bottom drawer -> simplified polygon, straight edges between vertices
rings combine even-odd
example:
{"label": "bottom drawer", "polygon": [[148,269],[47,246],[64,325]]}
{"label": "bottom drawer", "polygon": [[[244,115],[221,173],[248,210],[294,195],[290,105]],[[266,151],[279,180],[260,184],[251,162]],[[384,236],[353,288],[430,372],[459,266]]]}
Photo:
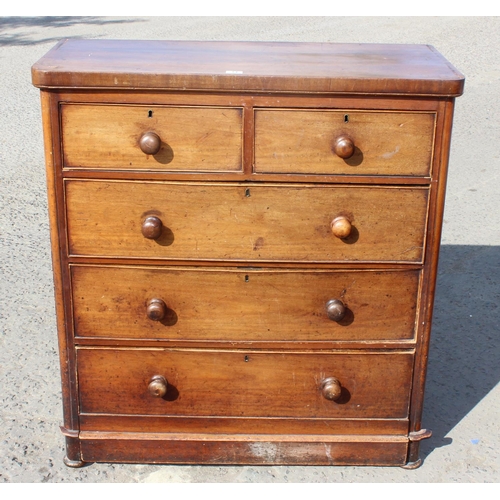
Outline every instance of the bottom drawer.
{"label": "bottom drawer", "polygon": [[226,417],[320,419],[404,419],[408,417],[413,357],[413,353],[408,351],[334,352],[279,352],[187,350],[150,348],[139,349],[82,347],[77,350],[77,360],[81,414],[99,414],[160,416]]}

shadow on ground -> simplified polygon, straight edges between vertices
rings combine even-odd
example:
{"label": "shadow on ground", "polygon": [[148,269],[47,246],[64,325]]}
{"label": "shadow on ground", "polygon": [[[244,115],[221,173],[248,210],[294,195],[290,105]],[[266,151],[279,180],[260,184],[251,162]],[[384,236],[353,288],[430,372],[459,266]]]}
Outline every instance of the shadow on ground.
{"label": "shadow on ground", "polygon": [[[441,251],[427,379],[423,424],[433,430],[433,437],[422,442],[421,455],[424,459],[433,449],[451,444],[452,439],[446,436],[500,381],[500,344],[498,340],[498,331],[500,323],[500,246],[463,246],[443,245]],[[473,436],[479,440],[483,436]]]}
{"label": "shadow on ground", "polygon": [[95,25],[118,24],[140,22],[143,20],[139,18],[121,20],[103,17],[89,16],[42,16],[40,17],[0,17],[0,47],[5,46],[22,46],[39,44],[60,41],[61,36],[57,36],[46,38],[36,38],[34,28],[66,28],[78,24]]}

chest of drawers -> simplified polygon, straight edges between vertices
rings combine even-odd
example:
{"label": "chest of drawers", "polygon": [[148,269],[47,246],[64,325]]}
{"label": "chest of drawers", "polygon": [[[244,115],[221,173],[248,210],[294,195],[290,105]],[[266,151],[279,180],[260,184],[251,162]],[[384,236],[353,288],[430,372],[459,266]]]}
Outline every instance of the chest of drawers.
{"label": "chest of drawers", "polygon": [[33,84],[41,89],[63,395],[67,466],[97,461],[149,463],[375,465],[417,466],[419,441],[432,433],[420,427],[454,101],[463,91],[463,76],[430,46],[405,45],[67,40],[60,43],[32,67]]}

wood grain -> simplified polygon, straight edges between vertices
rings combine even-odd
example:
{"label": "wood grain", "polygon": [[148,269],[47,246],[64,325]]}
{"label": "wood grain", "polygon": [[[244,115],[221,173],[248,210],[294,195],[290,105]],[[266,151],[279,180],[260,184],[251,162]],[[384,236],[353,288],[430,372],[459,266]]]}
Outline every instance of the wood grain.
{"label": "wood grain", "polygon": [[166,90],[204,90],[262,92],[297,92],[395,94],[428,95],[458,95],[462,93],[464,78],[448,61],[431,46],[395,44],[341,44],[325,43],[189,41],[86,40],[71,39],[61,41],[31,68],[33,85],[40,87],[105,88],[158,88]]}
{"label": "wood grain", "polygon": [[[48,212],[50,224],[50,236],[56,319],[59,356],[60,375],[63,400],[63,422],[65,428],[74,430],[79,428],[78,411],[76,403],[75,370],[75,353],[73,347],[73,338],[67,328],[68,315],[67,292],[65,288],[65,280],[67,268],[63,263],[66,256],[59,243],[64,237],[65,227],[59,224],[61,209],[61,205],[58,201],[58,193],[62,187],[58,165],[57,129],[53,123],[58,121],[57,102],[51,92],[41,91],[41,99],[46,179],[47,190]],[[71,438],[66,438],[67,458],[75,460],[79,459],[80,449],[78,441]]]}
{"label": "wood grain", "polygon": [[432,47],[423,45],[85,40],[63,40],[32,68],[33,83],[41,89],[63,392],[67,466],[82,466],[84,461],[217,464],[398,465],[418,462],[419,443],[412,438],[420,428],[449,153],[454,97],[463,93],[464,77]]}
{"label": "wood grain", "polygon": [[161,432],[194,434],[211,432],[218,433],[241,434],[242,432],[254,434],[323,435],[335,436],[356,435],[360,438],[373,435],[398,436],[408,437],[408,419],[379,419],[311,418],[307,419],[270,417],[199,417],[160,415],[137,416],[129,415],[116,415],[82,414],[80,418],[80,431],[108,432],[111,430],[119,432],[131,432],[138,433],[146,431],[150,433]]}
{"label": "wood grain", "polygon": [[264,441],[255,442],[255,436],[242,436],[230,441],[205,434],[195,438],[188,439],[184,436],[162,434],[139,440],[137,436],[121,433],[99,433],[85,432],[81,433],[82,455],[84,461],[92,462],[147,463],[203,464],[304,465],[321,465],[325,466],[340,465],[401,465],[406,464],[407,442],[375,436],[363,442],[355,440],[340,440],[335,437],[324,436],[312,442],[308,436],[297,436],[296,441],[286,441],[284,436],[274,439],[268,438]]}
{"label": "wood grain", "polygon": [[[177,259],[218,259],[226,261],[293,261],[297,262],[376,261],[422,262],[427,212],[427,188],[331,187],[309,185],[203,184],[85,181],[67,180],[66,197],[70,251],[72,255]],[[158,240],[145,239],[141,232],[142,219],[153,214],[162,220],[164,231]],[[348,214],[354,228],[348,240],[337,239],[331,232],[330,223],[336,216]]]}
{"label": "wood grain", "polygon": [[[61,107],[64,161],[64,166],[68,168],[89,168],[131,170],[193,171],[238,171],[242,169],[242,108],[181,107],[90,105],[67,104]],[[159,136],[162,142],[160,151],[154,155],[148,155],[141,151],[139,143],[142,136],[149,132],[153,132]]]}
{"label": "wood grain", "polygon": [[[368,112],[353,110],[329,111],[321,110],[273,109],[257,109],[255,113],[255,172],[269,173],[369,175],[389,175],[396,176],[405,175],[428,176],[432,157],[435,114],[431,113]],[[335,139],[342,136],[348,136],[354,143],[355,149],[353,155],[346,159],[341,158],[333,152]]]}
{"label": "wood grain", "polygon": [[[287,271],[271,270],[265,271],[216,269],[71,266],[75,332],[76,337],[85,337],[188,340],[222,340],[232,344],[273,340],[288,341],[293,348],[297,341],[382,340],[412,339],[414,334],[419,276],[419,271],[385,272],[363,272]],[[152,321],[147,316],[147,304],[153,297],[163,300],[169,310],[162,321]],[[342,300],[348,311],[341,322],[329,320],[325,303],[334,298]]]}
{"label": "wood grain", "polygon": [[[419,321],[417,354],[415,361],[411,410],[410,432],[421,430],[421,423],[424,399],[424,393],[430,344],[430,339],[434,301],[436,287],[443,218],[445,205],[446,187],[454,107],[454,101],[440,102],[441,127],[438,131],[440,140],[436,149],[437,161],[439,166],[436,170],[434,186],[431,192],[430,203],[431,207],[428,239],[429,257],[425,263],[427,279],[423,280],[421,317]],[[408,462],[417,462],[419,458],[419,452],[420,442],[416,441],[409,444]]]}
{"label": "wood grain", "polygon": [[[367,418],[406,418],[408,413],[413,355],[407,352],[323,353],[292,353],[274,352],[144,349],[79,348],[77,352],[81,413],[212,416],[266,417]],[[329,401],[322,396],[320,388],[321,380],[334,375],[341,383],[345,391],[338,402]],[[163,375],[169,383],[169,390],[164,399],[153,398],[149,393],[148,385],[153,375]]]}

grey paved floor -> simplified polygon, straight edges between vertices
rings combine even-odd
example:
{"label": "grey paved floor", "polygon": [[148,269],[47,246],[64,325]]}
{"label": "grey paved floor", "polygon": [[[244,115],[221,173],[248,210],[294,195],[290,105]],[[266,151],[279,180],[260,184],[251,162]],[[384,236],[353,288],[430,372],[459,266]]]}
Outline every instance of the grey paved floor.
{"label": "grey paved floor", "polygon": [[[268,18],[67,18],[0,18],[0,267],[1,271],[0,292],[0,481],[13,482],[498,482],[500,478],[499,386],[500,370],[499,334],[500,270],[500,157],[500,18]],[[422,443],[424,465],[414,472],[397,468],[160,466],[95,464],[81,469],[68,469],[62,464],[63,442],[58,427],[62,420],[51,270],[40,109],[38,91],[30,84],[30,66],[63,37],[163,39],[196,39],[405,43],[425,43],[433,45],[467,76],[465,95],[457,100],[435,317],[423,425],[434,430],[433,438]]]}

